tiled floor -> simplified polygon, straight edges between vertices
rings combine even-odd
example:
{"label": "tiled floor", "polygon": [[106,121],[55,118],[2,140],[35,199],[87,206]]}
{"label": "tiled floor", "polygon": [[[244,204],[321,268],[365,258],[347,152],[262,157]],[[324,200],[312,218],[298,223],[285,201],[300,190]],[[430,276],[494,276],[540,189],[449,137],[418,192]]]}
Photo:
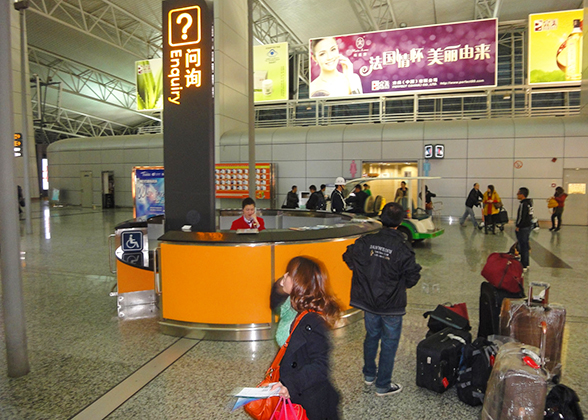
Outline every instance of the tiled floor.
{"label": "tiled floor", "polygon": [[[117,316],[115,298],[108,295],[116,280],[109,271],[107,238],[117,223],[132,217],[129,209],[104,211],[75,208],[50,208],[33,203],[33,235],[25,235],[22,221],[23,273],[30,373],[19,379],[7,379],[4,348],[0,353],[0,419],[68,419],[81,412],[87,418],[101,418],[82,410],[114,388],[115,395],[124,395],[124,388],[132,389],[136,376],[122,382],[135,372],[149,371],[157,355],[164,360],[177,345],[187,345],[179,339],[161,334],[155,318],[121,321]],[[466,302],[476,331],[480,272],[487,255],[493,251],[506,251],[515,240],[511,223],[503,234],[485,235],[471,227],[461,228],[454,219],[445,222],[446,233],[439,238],[415,246],[417,259],[424,267],[420,283],[409,292],[409,305],[393,378],[406,387],[400,395],[376,398],[373,387],[364,386],[361,374],[363,325],[360,321],[334,333],[333,378],[342,396],[341,411],[343,419],[478,419],[481,410],[460,403],[453,388],[441,395],[415,387],[416,344],[424,337],[426,326],[422,313],[444,302]],[[248,419],[241,410],[229,413],[231,391],[238,386],[252,386],[259,380],[277,350],[273,342],[221,342],[193,341],[185,354],[158,371],[155,377],[110,414],[108,419]],[[551,234],[546,228],[531,234],[536,252],[526,281],[546,281],[552,283],[551,300],[565,304],[568,314],[565,338],[563,382],[578,391],[584,412],[588,414],[588,389],[585,385],[588,374],[586,286],[588,275],[588,227],[565,226],[560,232]],[[571,268],[554,268],[563,266],[553,256],[557,257]],[[106,400],[115,401],[110,393]]]}

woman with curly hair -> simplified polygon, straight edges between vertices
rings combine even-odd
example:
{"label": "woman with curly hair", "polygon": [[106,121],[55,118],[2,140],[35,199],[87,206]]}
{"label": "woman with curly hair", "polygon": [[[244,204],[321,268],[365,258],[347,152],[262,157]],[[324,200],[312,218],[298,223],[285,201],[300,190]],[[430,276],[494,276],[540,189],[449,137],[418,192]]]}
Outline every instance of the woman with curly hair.
{"label": "woman with curly hair", "polygon": [[327,289],[327,278],[324,270],[319,262],[309,257],[299,256],[290,261],[282,280],[283,290],[289,295],[292,308],[299,314],[309,311],[301,320],[291,335],[288,347],[280,364],[280,381],[273,388],[279,388],[280,396],[291,399],[292,403],[302,405],[309,419],[339,419],[338,411],[339,395],[329,379],[330,363],[329,358],[331,349],[330,330],[340,316],[340,307],[335,298]]}

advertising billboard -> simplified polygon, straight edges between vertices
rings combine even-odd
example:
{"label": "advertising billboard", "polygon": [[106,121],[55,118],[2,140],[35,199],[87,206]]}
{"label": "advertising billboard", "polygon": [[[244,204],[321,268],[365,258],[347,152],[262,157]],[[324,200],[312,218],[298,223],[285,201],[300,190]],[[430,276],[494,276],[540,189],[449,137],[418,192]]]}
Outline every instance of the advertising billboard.
{"label": "advertising billboard", "polygon": [[[221,163],[215,165],[215,176],[216,198],[242,198],[249,197],[249,190],[248,186],[249,180],[249,163]],[[272,172],[272,165],[269,163],[256,163],[256,190],[255,199],[271,199]]]}
{"label": "advertising billboard", "polygon": [[289,78],[288,43],[279,43],[256,46],[254,48],[254,102],[275,101],[284,101],[288,100],[289,88],[288,84]]}
{"label": "advertising billboard", "polygon": [[528,78],[529,84],[576,84],[582,81],[582,38],[583,10],[572,10],[568,11],[535,14],[529,15],[529,35]]}
{"label": "advertising billboard", "polygon": [[497,18],[465,22],[437,25],[310,39],[310,97],[344,97],[352,95],[403,93],[407,92],[496,86],[497,64]]}
{"label": "advertising billboard", "polygon": [[164,214],[165,210],[164,177],[164,168],[159,166],[157,167],[134,167],[132,175],[132,190],[134,206],[134,217],[149,217]]}
{"label": "advertising billboard", "polygon": [[135,61],[135,72],[136,86],[137,110],[161,110],[163,107],[163,82],[162,59],[157,59]]}

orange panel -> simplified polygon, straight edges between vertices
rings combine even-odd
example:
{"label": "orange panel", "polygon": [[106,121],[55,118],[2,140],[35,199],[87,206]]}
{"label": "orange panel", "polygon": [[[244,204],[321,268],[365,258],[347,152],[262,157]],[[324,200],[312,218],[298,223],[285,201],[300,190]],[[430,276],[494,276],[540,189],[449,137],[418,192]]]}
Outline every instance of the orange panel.
{"label": "orange panel", "polygon": [[133,267],[117,260],[116,264],[117,266],[117,287],[118,293],[124,293],[141,291],[154,289],[154,275],[153,271]]}
{"label": "orange panel", "polygon": [[271,288],[271,245],[242,246],[183,245],[164,243],[161,246],[161,263],[163,318],[172,320],[196,323],[221,324],[234,324],[267,323],[271,322],[271,311],[269,307],[269,300]]}
{"label": "orange panel", "polygon": [[337,297],[344,310],[350,309],[349,305],[352,273],[343,260],[342,256],[348,245],[354,243],[357,238],[324,242],[300,244],[284,244],[276,245],[275,250],[275,278],[278,278],[284,274],[288,263],[293,257],[305,255],[318,259],[324,263],[328,272],[328,277],[330,286],[333,292]]}

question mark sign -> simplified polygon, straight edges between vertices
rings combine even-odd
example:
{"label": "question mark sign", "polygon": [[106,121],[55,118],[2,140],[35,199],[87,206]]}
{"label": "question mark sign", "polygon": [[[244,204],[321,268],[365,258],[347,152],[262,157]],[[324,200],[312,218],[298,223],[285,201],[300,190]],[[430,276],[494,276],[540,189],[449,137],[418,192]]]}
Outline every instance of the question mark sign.
{"label": "question mark sign", "polygon": [[182,13],[177,17],[176,22],[177,24],[181,24],[181,23],[185,18],[186,22],[185,24],[182,28],[182,33],[181,38],[185,41],[188,37],[187,33],[188,29],[192,26],[193,22],[193,20],[192,16],[188,13]]}

